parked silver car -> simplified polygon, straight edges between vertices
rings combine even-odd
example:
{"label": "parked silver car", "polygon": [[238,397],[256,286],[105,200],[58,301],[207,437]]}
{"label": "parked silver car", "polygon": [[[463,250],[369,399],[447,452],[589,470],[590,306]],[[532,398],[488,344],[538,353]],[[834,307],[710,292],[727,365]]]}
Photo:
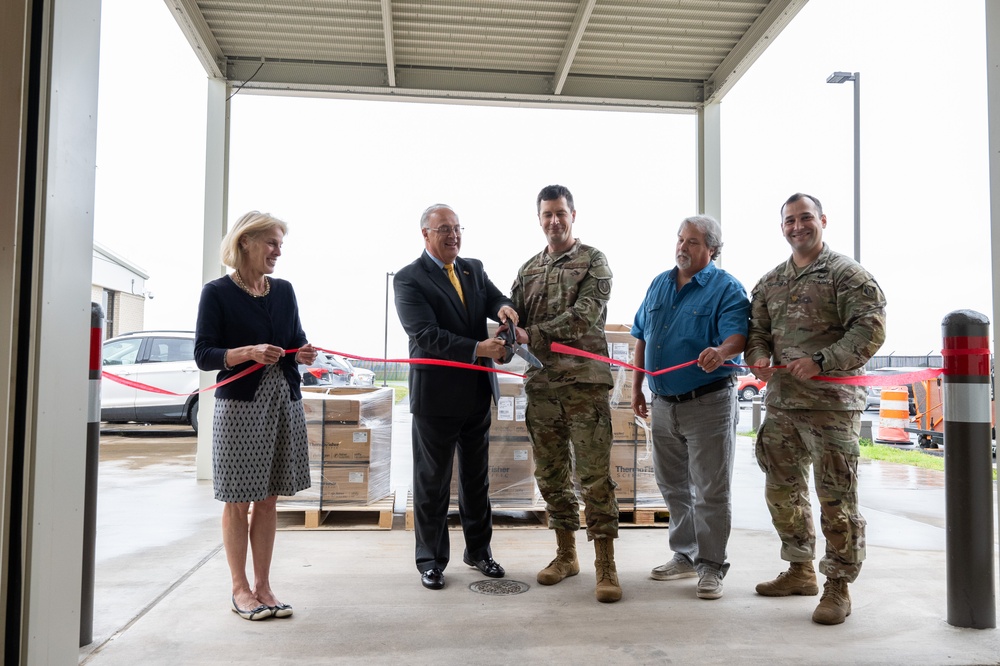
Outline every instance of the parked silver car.
{"label": "parked silver car", "polygon": [[874,409],[874,410],[878,411],[880,407],[880,393],[876,392],[876,387],[867,386],[866,403],[865,409],[866,411]]}
{"label": "parked silver car", "polygon": [[106,377],[101,380],[101,420],[111,423],[135,422],[156,424],[175,423],[186,423],[198,431],[198,395],[193,393],[199,389],[200,375],[193,356],[194,344],[194,333],[189,331],[141,331],[124,334],[107,340],[102,344],[102,370],[126,380],[173,392],[181,395],[171,395],[129,386]]}
{"label": "parked silver car", "polygon": [[354,386],[373,386],[375,381],[375,374],[372,370],[355,365],[352,360],[335,354],[334,358],[345,365],[350,369],[350,384]]}
{"label": "parked silver car", "polygon": [[[924,367],[884,367],[869,371],[868,374],[877,375],[894,375],[925,371],[930,368]],[[874,387],[869,387],[868,404],[866,408],[880,409],[880,398],[883,387],[876,386]],[[912,385],[907,385],[909,409],[909,414],[912,416],[916,414],[916,409]]]}

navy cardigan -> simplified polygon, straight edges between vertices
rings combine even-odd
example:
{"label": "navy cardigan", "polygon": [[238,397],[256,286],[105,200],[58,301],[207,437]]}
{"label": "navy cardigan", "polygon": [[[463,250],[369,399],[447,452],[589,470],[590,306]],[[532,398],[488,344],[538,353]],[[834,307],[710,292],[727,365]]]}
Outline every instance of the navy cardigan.
{"label": "navy cardigan", "polygon": [[[250,360],[227,371],[224,364],[224,356],[227,349],[265,343],[295,350],[308,342],[301,326],[296,298],[291,284],[285,280],[270,278],[271,288],[267,296],[255,298],[244,292],[228,275],[207,283],[203,288],[198,309],[195,339],[195,358],[197,366],[204,371],[220,370],[216,379],[220,382],[250,366]],[[260,382],[263,370],[259,370],[215,390],[215,397],[220,398],[252,401]],[[293,400],[299,400],[301,379],[294,354],[287,354],[278,362],[288,382]]]}

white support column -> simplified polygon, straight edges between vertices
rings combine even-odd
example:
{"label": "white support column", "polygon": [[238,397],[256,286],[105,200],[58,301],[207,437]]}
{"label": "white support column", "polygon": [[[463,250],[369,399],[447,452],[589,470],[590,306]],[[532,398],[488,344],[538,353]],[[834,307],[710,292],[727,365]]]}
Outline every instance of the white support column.
{"label": "white support column", "polygon": [[706,104],[698,112],[698,153],[697,157],[698,173],[698,213],[712,216],[722,224],[721,207],[721,115],[720,103]]}
{"label": "white support column", "polygon": [[24,239],[33,266],[29,284],[21,284],[21,291],[30,290],[31,310],[19,315],[31,323],[21,329],[28,335],[26,363],[18,368],[18,381],[28,381],[25,415],[23,595],[21,634],[22,664],[78,663],[79,653],[86,445],[89,391],[90,309],[96,162],[100,20],[101,0],[77,0],[73,2],[45,2],[40,33],[40,64],[37,144],[28,147],[38,158],[37,170],[23,175],[35,184],[33,233]]}
{"label": "white support column", "polygon": [[[1000,317],[1000,0],[985,0],[987,72],[990,203],[993,298],[992,318],[993,332],[993,350],[1000,350],[1000,336],[998,332]],[[1000,521],[1000,497],[998,497],[997,516]]]}
{"label": "white support column", "polygon": [[[232,89],[226,80],[209,78],[207,100],[205,202],[205,209],[203,241],[203,281],[208,282],[221,276],[224,271],[220,261],[219,248],[225,233],[228,214],[228,187],[230,124],[230,104],[228,98]],[[196,465],[198,479],[211,479],[211,437],[214,408],[214,395],[209,391],[199,397],[199,426]],[[215,383],[216,372],[201,372],[202,389]]]}

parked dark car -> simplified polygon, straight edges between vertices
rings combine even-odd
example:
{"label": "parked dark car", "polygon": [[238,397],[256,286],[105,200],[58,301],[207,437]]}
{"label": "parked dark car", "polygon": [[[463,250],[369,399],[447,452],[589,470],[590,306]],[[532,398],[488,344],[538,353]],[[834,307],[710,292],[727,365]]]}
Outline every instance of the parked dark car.
{"label": "parked dark car", "polygon": [[304,386],[345,386],[351,383],[352,370],[350,366],[342,362],[332,355],[319,352],[313,364],[309,365],[300,364],[299,369]]}

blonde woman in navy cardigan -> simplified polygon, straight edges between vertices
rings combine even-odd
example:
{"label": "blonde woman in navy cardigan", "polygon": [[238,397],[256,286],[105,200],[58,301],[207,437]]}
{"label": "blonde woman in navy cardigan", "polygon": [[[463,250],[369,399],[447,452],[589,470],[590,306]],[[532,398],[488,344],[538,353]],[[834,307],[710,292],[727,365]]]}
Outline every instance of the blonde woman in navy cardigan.
{"label": "blonde woman in navy cardigan", "polygon": [[[223,539],[232,579],[232,610],[248,621],[292,615],[292,605],[280,602],[271,587],[269,575],[276,529],[276,496],[291,495],[310,486],[305,420],[301,401],[299,363],[311,364],[317,355],[301,328],[297,302],[290,282],[271,277],[288,227],[284,222],[268,214],[251,211],[240,218],[222,241],[221,260],[234,271],[205,285],[199,303],[194,354],[199,369],[218,372],[220,382],[259,362],[265,367],[216,389],[213,423],[213,478],[215,498],[225,503],[223,513]],[[252,587],[246,574],[247,552],[252,554],[254,581]],[[285,349],[298,349],[294,354],[286,354]]]}

